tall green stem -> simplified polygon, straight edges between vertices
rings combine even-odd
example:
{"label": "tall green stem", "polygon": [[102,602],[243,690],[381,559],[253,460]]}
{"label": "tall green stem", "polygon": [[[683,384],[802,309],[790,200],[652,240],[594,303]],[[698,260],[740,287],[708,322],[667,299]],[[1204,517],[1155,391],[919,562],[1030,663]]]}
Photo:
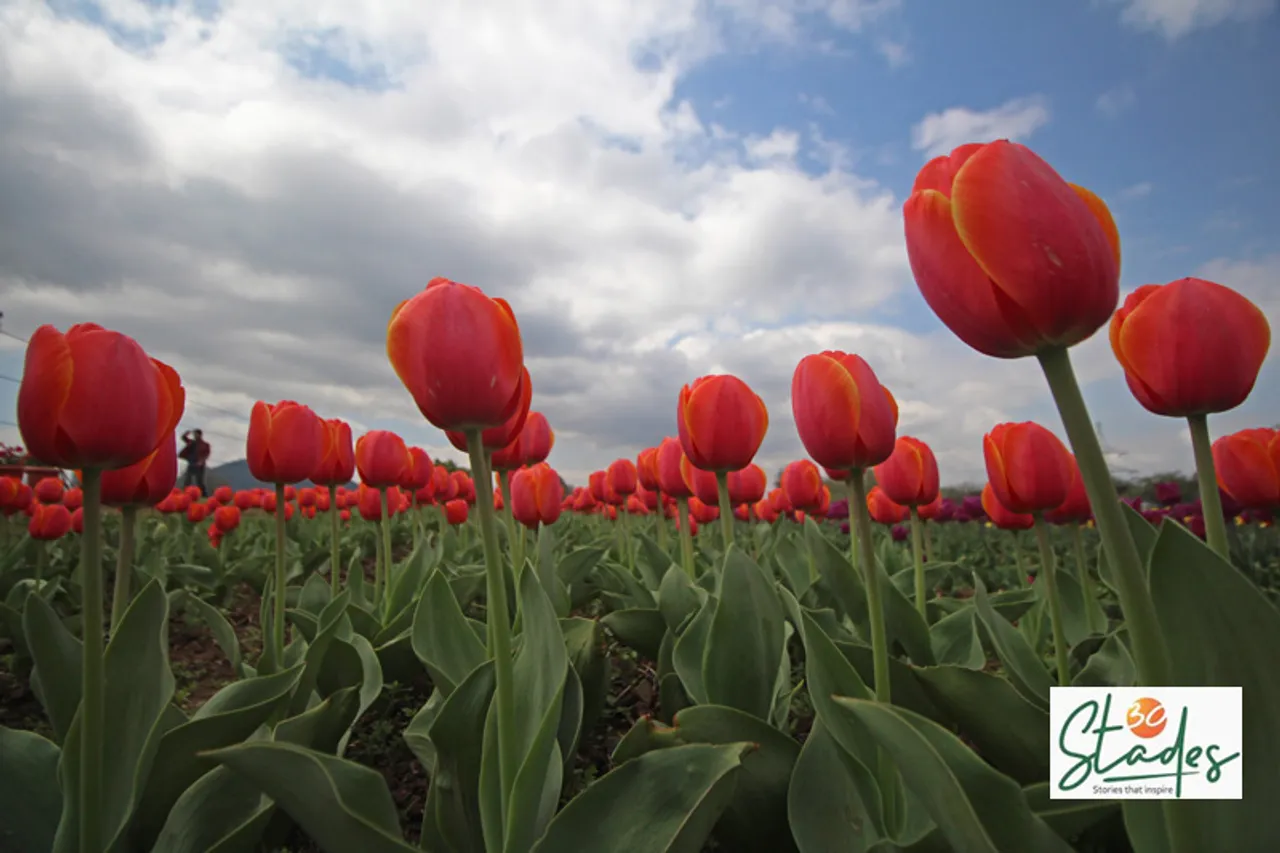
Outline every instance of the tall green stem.
{"label": "tall green stem", "polygon": [[330,558],[331,588],[331,597],[336,598],[340,593],[340,579],[339,574],[341,559],[340,534],[340,511],[337,498],[336,485],[329,485],[330,505],[329,512],[331,531],[331,554]]}
{"label": "tall green stem", "polygon": [[891,701],[888,645],[884,612],[882,604],[879,573],[875,569],[875,558],[871,522],[866,499],[865,472],[861,469],[853,469],[847,482],[849,493],[848,508],[851,531],[856,529],[857,535],[851,540],[851,566],[857,557],[865,569],[863,574],[867,597],[873,654],[874,689],[877,700],[886,704]]}
{"label": "tall green stem", "polygon": [[923,559],[922,529],[923,523],[920,518],[916,507],[910,507],[910,526],[912,543],[916,607],[921,617],[928,625],[926,602],[926,589]]}
{"label": "tall green stem", "polygon": [[130,587],[136,537],[136,506],[128,505],[121,508],[121,523],[110,620],[110,632],[113,636],[120,620],[130,601]]}
{"label": "tall green stem", "polygon": [[84,469],[81,474],[83,497],[83,532],[81,538],[81,564],[83,643],[80,766],[80,853],[101,853],[105,848],[103,833],[103,780],[105,696],[104,642],[102,626],[104,609],[101,558],[101,474],[100,470]]}
{"label": "tall green stem", "polygon": [[[1078,385],[1067,349],[1052,349],[1040,353],[1038,357],[1061,416],[1071,445],[1079,465],[1098,529],[1111,566],[1137,669],[1139,683],[1145,686],[1173,685],[1172,669],[1139,551],[1124,518],[1103,452]],[[1172,853],[1196,853],[1198,830],[1190,812],[1178,801],[1166,801],[1163,805],[1167,835]]]}
{"label": "tall green stem", "polygon": [[1211,449],[1211,444],[1206,415],[1195,415],[1188,418],[1196,468],[1207,542],[1212,549],[1225,559],[1231,561],[1224,516]]}
{"label": "tall green stem", "polygon": [[1094,589],[1091,576],[1085,554],[1082,528],[1081,524],[1074,524],[1073,529],[1073,545],[1082,592],[1088,628],[1091,634],[1099,632],[1100,628],[1096,623],[1099,609],[1096,602]]}
{"label": "tall green stem", "polygon": [[1070,686],[1069,658],[1064,628],[1063,611],[1056,584],[1056,566],[1046,524],[1037,513],[1034,528],[1040,554],[1043,580],[1045,584],[1050,606],[1051,627],[1059,686]]}
{"label": "tall green stem", "polygon": [[51,543],[43,541],[39,543],[36,554],[37,558],[36,563],[34,581],[34,589],[37,593],[41,590],[46,573],[47,575],[49,560],[49,548]]}
{"label": "tall green stem", "polygon": [[625,504],[618,507],[618,515],[622,540],[622,548],[628,569],[634,576],[636,572],[636,553],[634,548],[635,542],[631,534],[631,522],[630,513],[626,510]]}
{"label": "tall green stem", "polygon": [[677,501],[678,521],[678,529],[680,541],[683,567],[687,575],[691,580],[695,579],[694,553],[688,501],[688,497],[679,497]]}
{"label": "tall green stem", "polygon": [[732,505],[730,499],[726,472],[717,472],[716,477],[718,488],[718,501],[724,552],[727,553],[733,541],[733,526],[734,519]]}
{"label": "tall green stem", "polygon": [[663,498],[661,491],[657,491],[656,510],[655,518],[657,531],[657,541],[661,550],[666,553],[668,546],[668,532],[665,522]]}
{"label": "tall green stem", "polygon": [[389,491],[386,487],[380,490],[381,504],[381,516],[379,522],[383,554],[383,563],[381,597],[378,601],[378,607],[386,618],[390,599],[391,572],[393,564],[391,534],[391,521]]}
{"label": "tall green stem", "polygon": [[273,596],[274,609],[273,624],[273,644],[275,652],[273,659],[277,667],[283,667],[285,642],[286,544],[286,511],[285,484],[277,482],[276,487],[276,554]]}
{"label": "tall green stem", "polygon": [[523,545],[523,538],[520,534],[519,526],[514,517],[511,499],[510,480],[510,473],[506,471],[499,472],[501,494],[503,498],[504,512],[511,549],[513,572],[518,572],[524,563]]}
{"label": "tall green stem", "polygon": [[511,625],[508,610],[504,566],[499,546],[494,515],[492,478],[480,430],[467,430],[467,442],[473,478],[477,492],[475,506],[483,539],[486,562],[486,587],[489,652],[495,662],[495,697],[497,715],[501,805],[504,828],[508,809],[508,803],[517,773],[519,756],[515,752],[515,717]]}
{"label": "tall green stem", "polygon": [[1170,685],[1172,681],[1170,664],[1140,554],[1120,508],[1120,503],[1099,441],[1077,382],[1067,349],[1055,349],[1040,353],[1039,359],[1079,465],[1098,529],[1116,581],[1116,589],[1125,618],[1141,684],[1151,686]]}

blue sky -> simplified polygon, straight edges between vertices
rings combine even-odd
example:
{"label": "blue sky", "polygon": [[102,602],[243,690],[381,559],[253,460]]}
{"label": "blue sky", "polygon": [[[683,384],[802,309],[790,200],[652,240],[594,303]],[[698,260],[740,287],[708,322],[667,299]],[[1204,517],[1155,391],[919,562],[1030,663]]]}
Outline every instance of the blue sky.
{"label": "blue sky", "polygon": [[[564,437],[552,460],[573,478],[674,432],[671,414],[679,384],[714,369],[738,373],[765,396],[775,423],[761,456],[771,466],[799,456],[785,391],[798,357],[828,346],[863,352],[904,401],[903,429],[936,444],[948,480],[980,477],[980,435],[998,420],[1033,418],[1057,427],[1034,365],[997,363],[969,352],[942,329],[910,282],[901,241],[900,206],[929,150],[1008,135],[1030,145],[1069,178],[1108,200],[1124,240],[1124,288],[1200,273],[1242,290],[1275,318],[1280,307],[1280,174],[1273,151],[1279,134],[1280,22],[1276,0],[986,0],[670,0],[488,5],[449,0],[277,1],[268,17],[254,0],[61,0],[0,8],[0,46],[12,69],[0,78],[0,186],[33,193],[20,218],[0,217],[0,300],[6,330],[25,337],[36,325],[94,319],[128,332],[181,370],[191,399],[186,425],[203,425],[215,438],[215,463],[237,456],[251,400],[295,398],[366,428],[386,427],[447,456],[444,438],[421,422],[380,353],[388,309],[439,273],[511,298],[525,328],[536,402]],[[1151,418],[1130,397],[1101,333],[1076,353],[1088,397],[1109,438],[1143,471],[1190,466],[1180,426]],[[1215,421],[1217,432],[1280,420],[1280,371],[1273,356],[1246,406]],[[22,347],[0,336],[0,408],[12,413]]]}

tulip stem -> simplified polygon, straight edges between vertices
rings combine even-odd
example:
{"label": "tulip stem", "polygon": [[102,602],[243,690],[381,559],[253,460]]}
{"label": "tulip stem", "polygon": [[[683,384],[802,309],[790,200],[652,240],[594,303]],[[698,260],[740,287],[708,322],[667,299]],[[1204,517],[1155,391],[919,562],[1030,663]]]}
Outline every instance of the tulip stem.
{"label": "tulip stem", "polygon": [[339,573],[341,558],[340,535],[340,513],[337,496],[336,485],[330,483],[329,487],[330,503],[329,511],[331,531],[331,547],[330,566],[331,598],[336,598],[340,593],[340,582]]}
{"label": "tulip stem", "polygon": [[625,502],[619,509],[619,518],[622,537],[622,547],[630,573],[634,576],[636,572],[636,553],[633,547],[635,541],[632,536],[630,528],[631,524],[630,513],[625,510]]}
{"label": "tulip stem", "polygon": [[733,542],[733,528],[734,516],[728,488],[728,472],[716,472],[716,478],[718,486],[718,499],[723,545],[726,555]]}
{"label": "tulip stem", "polygon": [[1229,562],[1230,554],[1224,515],[1216,475],[1206,414],[1188,416],[1199,489],[1207,543],[1212,549]]}
{"label": "tulip stem", "polygon": [[110,620],[110,634],[114,636],[117,626],[130,601],[130,589],[136,537],[136,506],[127,505],[121,508],[121,523]]}
{"label": "tulip stem", "polygon": [[681,548],[682,563],[686,573],[691,580],[696,580],[694,559],[694,555],[688,499],[687,497],[678,497],[677,502],[677,509],[678,513],[677,524]]}
{"label": "tulip stem", "polygon": [[657,497],[656,504],[656,512],[657,540],[661,550],[666,554],[668,547],[668,532],[665,524],[663,498],[661,490],[657,490],[655,493]]}
{"label": "tulip stem", "polygon": [[45,541],[40,541],[36,554],[36,563],[34,579],[34,591],[39,592],[43,585],[43,581],[47,571],[50,557],[49,553],[50,543]]}
{"label": "tulip stem", "polygon": [[278,669],[283,667],[285,640],[286,533],[286,511],[285,484],[276,482],[276,505],[275,509],[276,535],[276,553],[273,596],[274,612],[272,629],[273,629],[274,664]]}
{"label": "tulip stem", "polygon": [[1056,564],[1046,524],[1038,512],[1035,518],[1034,529],[1039,549],[1042,567],[1041,571],[1049,600],[1051,620],[1051,628],[1059,686],[1070,686],[1070,676],[1067,643],[1065,636],[1063,611],[1056,584]]}
{"label": "tulip stem", "polygon": [[389,493],[389,488],[380,488],[381,512],[379,523],[383,554],[383,566],[381,596],[378,600],[378,606],[383,614],[384,620],[391,615],[387,612],[390,605],[390,587],[393,562],[392,554],[391,521]]}
{"label": "tulip stem", "polygon": [[917,609],[922,619],[928,624],[926,601],[926,588],[923,558],[922,528],[923,523],[919,517],[918,509],[912,505],[910,509],[910,525],[913,556],[915,596]]}
{"label": "tulip stem", "polygon": [[[1149,687],[1173,684],[1169,659],[1139,551],[1120,509],[1120,504],[1103,452],[1073,370],[1068,351],[1064,348],[1045,350],[1038,357],[1078,462],[1100,535],[1111,565],[1141,684]],[[1171,825],[1170,841],[1174,841]]]}
{"label": "tulip stem", "polygon": [[871,522],[866,499],[865,473],[863,469],[853,469],[847,482],[849,493],[848,508],[851,531],[856,529],[857,533],[851,543],[851,568],[855,557],[854,552],[860,550],[860,561],[864,568],[863,574],[867,597],[873,654],[874,689],[877,701],[888,704],[891,700],[888,645],[878,572],[876,568]]}
{"label": "tulip stem", "polygon": [[1073,527],[1073,544],[1078,573],[1080,577],[1080,581],[1088,628],[1091,634],[1098,633],[1099,629],[1096,623],[1098,609],[1095,592],[1085,555],[1083,539],[1082,525],[1076,523]]}
{"label": "tulip stem", "polygon": [[499,475],[499,482],[503,500],[505,521],[508,529],[508,537],[510,541],[513,575],[518,575],[524,561],[523,539],[520,535],[519,527],[514,517],[511,499],[510,480],[510,475],[508,471],[501,471]]}
{"label": "tulip stem", "polygon": [[101,561],[101,470],[84,469],[80,476],[83,493],[83,532],[81,538],[81,564],[83,643],[80,776],[80,853],[101,853],[105,848],[103,833],[103,768],[105,696],[104,641],[102,628],[104,607]]}
{"label": "tulip stem", "polygon": [[500,810],[505,828],[509,801],[516,777],[519,757],[515,751],[515,715],[511,629],[506,592],[506,579],[495,526],[492,477],[480,430],[472,429],[466,432],[472,474],[477,493],[475,506],[481,531],[486,559],[486,591],[488,650],[495,663],[495,702],[497,714],[500,791]]}

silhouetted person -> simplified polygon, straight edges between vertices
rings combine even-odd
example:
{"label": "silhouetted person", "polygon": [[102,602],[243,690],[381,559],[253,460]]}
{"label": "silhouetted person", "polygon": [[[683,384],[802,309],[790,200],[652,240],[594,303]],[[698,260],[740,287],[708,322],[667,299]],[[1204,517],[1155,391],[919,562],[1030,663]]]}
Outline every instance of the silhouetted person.
{"label": "silhouetted person", "polygon": [[207,489],[205,479],[206,464],[211,451],[210,444],[203,440],[203,435],[200,429],[186,431],[182,435],[183,447],[179,453],[179,458],[185,460],[187,464],[183,478],[183,488],[194,484],[200,489],[202,496],[207,496]]}

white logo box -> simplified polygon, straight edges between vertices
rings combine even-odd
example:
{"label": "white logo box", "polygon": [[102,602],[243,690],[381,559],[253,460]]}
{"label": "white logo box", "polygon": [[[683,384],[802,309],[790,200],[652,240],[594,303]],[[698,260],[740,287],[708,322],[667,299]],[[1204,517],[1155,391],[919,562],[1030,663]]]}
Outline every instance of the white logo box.
{"label": "white logo box", "polygon": [[1238,687],[1135,687],[1131,688],[1051,687],[1050,692],[1050,799],[1202,799],[1225,800],[1242,798],[1242,690]]}

